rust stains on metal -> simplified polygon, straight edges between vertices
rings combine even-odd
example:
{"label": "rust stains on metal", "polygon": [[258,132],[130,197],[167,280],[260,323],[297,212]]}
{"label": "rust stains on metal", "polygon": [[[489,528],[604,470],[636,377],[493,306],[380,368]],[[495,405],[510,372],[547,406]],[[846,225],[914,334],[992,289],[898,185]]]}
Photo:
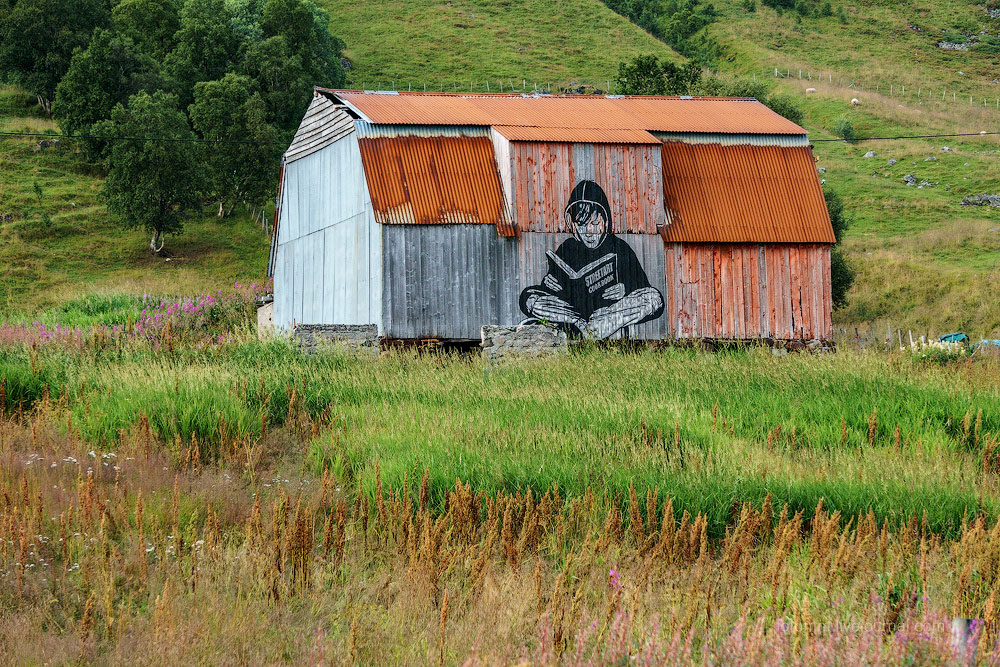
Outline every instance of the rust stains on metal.
{"label": "rust stains on metal", "polygon": [[668,221],[659,231],[666,242],[772,243],[835,243],[835,238],[811,153],[808,147],[694,145],[667,141],[662,147],[663,189]]}
{"label": "rust stains on metal", "polygon": [[488,137],[437,137],[405,136],[391,138],[359,139],[360,152],[376,220],[383,224],[440,224],[473,223],[495,225],[500,236],[514,236],[515,232],[502,190],[491,141]]}
{"label": "rust stains on metal", "polygon": [[558,142],[608,144],[645,144],[658,145],[661,141],[645,130],[627,129],[599,129],[548,127],[509,126],[494,126],[495,130],[510,141]]}
{"label": "rust stains on metal", "polygon": [[534,127],[675,132],[806,134],[804,129],[750,98],[593,96],[529,96],[517,94],[369,93],[358,91],[320,89],[322,93],[342,102],[370,123],[381,124],[468,125]]}

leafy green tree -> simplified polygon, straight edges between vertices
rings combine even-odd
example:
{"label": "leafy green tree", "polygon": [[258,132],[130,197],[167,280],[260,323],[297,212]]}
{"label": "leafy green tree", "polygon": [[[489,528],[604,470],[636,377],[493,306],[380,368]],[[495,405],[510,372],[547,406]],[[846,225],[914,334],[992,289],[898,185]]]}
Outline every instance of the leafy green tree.
{"label": "leafy green tree", "polygon": [[126,227],[144,229],[152,234],[149,247],[153,253],[162,250],[166,234],[179,231],[190,214],[199,209],[203,178],[203,172],[196,153],[195,138],[184,113],[177,109],[177,97],[157,90],[151,95],[143,91],[129,98],[127,107],[119,104],[112,110],[110,119],[97,124],[98,131],[119,136],[145,138],[113,142],[107,164],[108,172],[102,195],[110,213]]}
{"label": "leafy green tree", "polygon": [[57,85],[68,69],[74,49],[85,46],[95,28],[109,25],[109,10],[106,0],[15,0],[0,8],[0,73],[35,96],[46,111],[50,111]]}
{"label": "leafy green tree", "polygon": [[253,82],[247,77],[229,73],[220,80],[195,84],[194,102],[188,109],[194,128],[202,138],[220,142],[206,146],[204,153],[205,163],[209,169],[212,190],[219,199],[219,217],[229,215],[241,200],[251,206],[259,206],[264,202],[273,187],[282,148],[277,143],[277,131],[265,121],[266,108],[260,94],[252,92]]}
{"label": "leafy green tree", "polygon": [[327,12],[307,0],[267,0],[261,13],[261,27],[265,38],[283,36],[288,49],[300,58],[302,68],[313,85],[332,87],[343,85],[346,76],[340,61],[343,43],[329,32],[329,16]]}
{"label": "leafy green tree", "polygon": [[171,81],[172,90],[178,97],[181,106],[186,108],[193,100],[193,89],[197,82],[221,79],[227,71],[233,71],[239,45],[230,22],[230,16],[224,0],[187,0],[181,10],[180,27],[176,35],[177,46],[166,58],[165,69]]}
{"label": "leafy green tree", "polygon": [[112,22],[117,33],[130,38],[142,52],[161,61],[169,53],[176,47],[175,36],[180,28],[180,17],[177,5],[171,0],[121,0],[112,10]]}
{"label": "leafy green tree", "polygon": [[702,74],[699,66],[693,63],[678,65],[671,62],[661,62],[653,55],[635,57],[630,63],[620,63],[615,82],[616,94],[637,95],[687,95],[700,82]]}
{"label": "leafy green tree", "polygon": [[[148,56],[141,54],[130,38],[117,35],[108,30],[98,29],[87,48],[74,53],[69,69],[58,85],[52,112],[62,130],[68,134],[82,133],[88,134],[95,123],[107,119],[116,105],[127,102],[130,96],[142,90],[154,90],[160,82],[156,74],[156,63]],[[91,153],[98,153],[104,145],[102,141],[86,140]]]}
{"label": "leafy green tree", "polygon": [[255,81],[265,103],[269,119],[278,127],[285,130],[292,130],[297,126],[310,100],[312,82],[303,67],[301,57],[297,55],[289,48],[285,36],[274,36],[251,45],[247,50],[244,60],[243,73]]}
{"label": "leafy green tree", "polygon": [[855,275],[847,263],[838,245],[841,241],[844,233],[849,226],[850,220],[845,212],[843,201],[835,191],[824,189],[824,196],[829,213],[837,245],[831,249],[831,282],[833,307],[838,308],[846,305],[848,292],[854,281]]}

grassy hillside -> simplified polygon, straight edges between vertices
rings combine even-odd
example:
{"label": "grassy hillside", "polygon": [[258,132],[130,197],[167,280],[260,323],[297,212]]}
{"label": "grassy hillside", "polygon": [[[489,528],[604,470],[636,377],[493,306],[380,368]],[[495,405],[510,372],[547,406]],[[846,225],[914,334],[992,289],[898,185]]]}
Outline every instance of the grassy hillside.
{"label": "grassy hillside", "polygon": [[617,69],[618,63],[639,53],[654,53],[662,57],[678,59],[670,48],[595,0],[507,0],[503,2],[413,0],[356,2],[352,0],[319,0],[332,16],[331,30],[347,42],[346,55],[352,60],[352,69],[348,74],[350,86],[369,88],[431,90],[485,90],[486,79],[494,92],[498,84],[523,86],[567,85],[572,82],[586,83],[606,90]]}
{"label": "grassy hillside", "polygon": [[[103,181],[83,165],[70,142],[38,151],[39,138],[0,137],[0,217],[0,238],[0,312],[29,313],[83,294],[108,292],[188,294],[212,291],[231,284],[236,280],[258,278],[266,272],[268,239],[260,227],[239,216],[222,221],[209,214],[187,226],[183,233],[167,239],[168,258],[152,257],[146,249],[148,239],[143,231],[124,229],[110,220],[98,197]],[[0,132],[59,132],[55,123],[43,117],[0,115]],[[0,108],[10,110],[22,96],[8,88],[0,91]]]}

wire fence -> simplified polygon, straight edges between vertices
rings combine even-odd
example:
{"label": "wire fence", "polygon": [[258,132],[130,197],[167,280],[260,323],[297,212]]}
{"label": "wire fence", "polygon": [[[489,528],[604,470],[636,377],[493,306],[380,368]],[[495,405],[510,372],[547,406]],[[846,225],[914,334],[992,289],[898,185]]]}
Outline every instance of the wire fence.
{"label": "wire fence", "polygon": [[[879,95],[891,99],[923,105],[943,104],[991,110],[1000,115],[1000,84],[997,92],[987,96],[980,92],[938,85],[880,80],[876,75],[846,75],[829,71],[815,71],[807,69],[771,66],[742,75],[752,81],[779,80],[793,80],[849,91]],[[347,86],[364,90],[403,92],[504,93],[538,93],[553,94],[578,91],[586,93],[613,94],[614,78],[599,79],[585,78],[557,81],[526,78],[492,78],[460,80],[451,78],[426,81],[371,77],[348,78]]]}

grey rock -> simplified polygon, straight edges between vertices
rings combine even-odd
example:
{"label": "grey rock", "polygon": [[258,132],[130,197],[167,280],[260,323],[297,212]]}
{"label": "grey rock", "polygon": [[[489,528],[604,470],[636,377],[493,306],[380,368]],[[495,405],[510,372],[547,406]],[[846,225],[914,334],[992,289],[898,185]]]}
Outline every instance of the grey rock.
{"label": "grey rock", "polygon": [[896,164],[899,161],[895,158],[890,158],[888,161],[888,166],[892,166]]}
{"label": "grey rock", "polygon": [[908,186],[912,185],[916,185],[918,181],[917,181],[916,177],[911,174],[907,174],[903,176],[903,180]]}
{"label": "grey rock", "polygon": [[868,151],[862,156],[865,158],[873,158],[877,155],[872,151]]}
{"label": "grey rock", "polygon": [[934,161],[938,160],[937,159],[936,157],[932,156],[931,156],[924,159],[925,162]]}
{"label": "grey rock", "polygon": [[299,324],[294,327],[293,338],[306,352],[315,352],[324,347],[328,348],[338,344],[345,346],[351,351],[364,352],[377,355],[379,348],[378,328],[376,324],[358,325],[333,325],[311,324]]}
{"label": "grey rock", "polygon": [[996,233],[1000,232],[1000,229],[996,228],[991,228],[987,231],[990,233]]}
{"label": "grey rock", "polygon": [[952,150],[950,147],[946,146],[945,146],[940,149],[944,152],[952,152]]}
{"label": "grey rock", "polygon": [[964,197],[961,202],[962,205],[970,205],[983,206],[1000,207],[1000,195],[996,194],[978,194]]}
{"label": "grey rock", "polygon": [[497,361],[504,358],[549,356],[564,354],[568,351],[567,333],[553,327],[537,324],[515,326],[483,325],[481,332],[482,356],[491,361]]}

